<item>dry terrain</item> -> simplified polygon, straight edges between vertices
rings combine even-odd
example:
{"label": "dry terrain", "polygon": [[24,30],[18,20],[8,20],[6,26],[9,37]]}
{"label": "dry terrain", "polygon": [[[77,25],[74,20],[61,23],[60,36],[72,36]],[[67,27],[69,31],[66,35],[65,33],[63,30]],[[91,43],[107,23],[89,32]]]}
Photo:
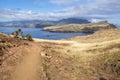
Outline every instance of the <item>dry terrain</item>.
{"label": "dry terrain", "polygon": [[116,28],[116,26],[112,24],[107,22],[108,21],[103,21],[95,23],[81,24],[70,24],[59,26],[52,26],[43,28],[43,30],[45,30],[53,32],[80,32],[89,33],[93,33],[100,30],[111,29]]}
{"label": "dry terrain", "polygon": [[109,30],[98,31],[92,35],[81,37],[76,37],[65,40],[51,40],[33,39],[36,41],[32,42],[31,42],[14,38],[12,38],[6,35],[0,34],[0,80],[120,80],[120,33],[120,29],[111,29]]}

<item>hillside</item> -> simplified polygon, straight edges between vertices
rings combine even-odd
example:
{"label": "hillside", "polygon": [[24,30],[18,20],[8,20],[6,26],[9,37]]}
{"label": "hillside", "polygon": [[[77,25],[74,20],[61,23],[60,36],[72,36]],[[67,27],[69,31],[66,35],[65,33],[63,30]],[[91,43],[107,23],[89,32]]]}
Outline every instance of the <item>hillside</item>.
{"label": "hillside", "polygon": [[48,26],[62,25],[67,24],[76,24],[87,23],[91,23],[89,21],[85,19],[73,18],[66,18],[68,19],[63,19],[56,21],[58,20],[54,21],[50,20],[49,21],[45,20],[47,21],[43,20],[30,20],[16,21],[4,22],[0,22],[0,26],[3,27],[21,27],[34,28],[42,28]]}
{"label": "hillside", "polygon": [[98,31],[91,35],[85,36],[78,36],[67,39],[68,40],[72,40],[75,41],[73,40],[84,43],[88,43],[91,42],[89,43],[101,42],[111,40],[115,40],[120,38],[120,29],[118,28],[114,29],[111,29]]}
{"label": "hillside", "polygon": [[2,54],[0,57],[2,64],[1,62],[0,69],[0,80],[120,80],[120,52],[120,37],[119,32],[120,34],[120,29],[109,29],[111,30],[107,30],[99,31],[97,32],[92,35],[88,36],[73,38],[66,40],[50,40],[34,39],[34,42],[31,42],[18,39],[9,37],[10,36],[0,34],[0,40],[1,38],[0,45],[1,46],[0,51],[5,54]]}
{"label": "hillside", "polygon": [[107,29],[116,28],[116,26],[107,22],[108,21],[102,21],[100,22],[95,23],[81,24],[71,24],[59,26],[52,26],[43,28],[43,30],[45,30],[53,32],[78,32],[91,33],[95,32],[95,31]]}

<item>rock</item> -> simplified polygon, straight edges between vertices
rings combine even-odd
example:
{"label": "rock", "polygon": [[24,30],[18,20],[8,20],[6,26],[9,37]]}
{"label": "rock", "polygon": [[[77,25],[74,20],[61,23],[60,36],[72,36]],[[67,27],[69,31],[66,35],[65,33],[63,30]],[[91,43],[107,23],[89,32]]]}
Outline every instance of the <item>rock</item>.
{"label": "rock", "polygon": [[3,62],[0,58],[0,66],[1,66]]}
{"label": "rock", "polygon": [[27,43],[25,43],[23,44],[28,46],[30,44]]}
{"label": "rock", "polygon": [[103,21],[95,23],[81,24],[71,24],[59,26],[56,26],[46,27],[42,29],[45,30],[53,32],[78,32],[89,33],[93,33],[97,31],[107,29],[111,29],[116,28],[116,26],[107,22],[108,21]]}
{"label": "rock", "polygon": [[102,77],[100,77],[99,80],[108,80]]}
{"label": "rock", "polygon": [[3,52],[1,50],[0,52],[0,56],[3,56]]}

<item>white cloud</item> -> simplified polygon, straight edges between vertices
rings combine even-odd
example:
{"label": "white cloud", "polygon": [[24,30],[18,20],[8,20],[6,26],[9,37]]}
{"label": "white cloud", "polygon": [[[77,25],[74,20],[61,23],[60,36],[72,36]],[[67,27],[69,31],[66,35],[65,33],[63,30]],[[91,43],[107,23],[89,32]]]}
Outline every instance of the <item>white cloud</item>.
{"label": "white cloud", "polygon": [[[55,11],[56,12],[41,13],[43,12],[34,12],[30,10],[26,11],[22,10],[18,10],[4,9],[0,10],[0,18],[15,20],[30,19],[28,20],[37,19],[44,19],[49,20],[53,19],[53,20],[65,18],[72,17],[86,17],[94,19],[103,18],[108,18],[113,17],[111,18],[116,17],[117,19],[119,15],[120,17],[120,1],[118,0],[94,0],[96,1],[90,0],[85,0],[90,2],[92,2],[86,5],[76,5],[70,6],[70,7]],[[53,3],[58,4],[65,4],[75,2],[75,1],[79,2],[82,0],[49,0]]]}
{"label": "white cloud", "polygon": [[94,14],[92,13],[104,15],[105,14],[111,15],[112,14],[119,14],[120,12],[120,4],[119,0],[96,0],[96,2],[92,5],[94,6],[91,6],[94,11],[90,10],[93,11],[90,13]]}
{"label": "white cloud", "polygon": [[0,11],[0,18],[6,19],[17,20],[36,20],[34,19],[42,20],[40,19],[45,20],[52,20],[61,19],[67,17],[71,17],[71,14],[67,13],[59,13],[55,12],[54,14],[54,12],[44,13],[38,12],[34,12],[30,10],[26,11],[20,10],[4,9],[3,9],[1,10]]}
{"label": "white cloud", "polygon": [[65,4],[69,4],[73,2],[80,1],[82,0],[50,0],[51,3],[58,4],[58,5]]}
{"label": "white cloud", "polygon": [[71,12],[69,13],[74,12],[75,12],[75,15],[80,16],[94,16],[98,17],[96,16],[101,17],[109,17],[114,15],[117,16],[115,15],[120,15],[120,4],[119,0],[97,0],[87,5],[81,6],[74,6],[63,10],[63,12]]}

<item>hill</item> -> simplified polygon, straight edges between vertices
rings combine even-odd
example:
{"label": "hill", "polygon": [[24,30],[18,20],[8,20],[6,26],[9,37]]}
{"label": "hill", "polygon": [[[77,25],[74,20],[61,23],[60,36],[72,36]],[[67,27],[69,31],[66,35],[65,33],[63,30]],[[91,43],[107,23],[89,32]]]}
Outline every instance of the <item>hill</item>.
{"label": "hill", "polygon": [[101,42],[106,41],[119,39],[120,35],[119,36],[120,32],[120,29],[118,28],[114,29],[110,29],[98,31],[91,35],[85,36],[78,36],[67,39],[68,40],[73,40],[74,42],[74,40],[79,42],[86,43],[90,43]]}
{"label": "hill", "polygon": [[43,30],[45,30],[53,32],[78,32],[91,33],[95,32],[95,31],[107,29],[116,28],[116,26],[107,22],[108,21],[102,21],[100,22],[95,23],[81,24],[71,24],[59,26],[52,26],[43,28]]}
{"label": "hill", "polygon": [[3,27],[23,27],[36,28],[40,28],[48,26],[62,25],[65,24],[74,24],[72,23],[76,24],[87,23],[89,23],[89,21],[85,19],[73,18],[66,18],[68,19],[64,19],[56,21],[51,21],[37,20],[28,20],[18,21],[4,22],[0,22],[0,26]]}
{"label": "hill", "polygon": [[20,39],[12,38],[9,36],[0,34],[0,52],[5,53],[0,56],[1,65],[0,66],[0,80],[51,80],[120,80],[120,52],[120,37],[119,32],[120,34],[120,29],[111,29],[107,30],[99,31],[89,36],[84,36],[80,38],[72,38],[68,40],[48,40],[34,39],[34,42],[25,41]]}

